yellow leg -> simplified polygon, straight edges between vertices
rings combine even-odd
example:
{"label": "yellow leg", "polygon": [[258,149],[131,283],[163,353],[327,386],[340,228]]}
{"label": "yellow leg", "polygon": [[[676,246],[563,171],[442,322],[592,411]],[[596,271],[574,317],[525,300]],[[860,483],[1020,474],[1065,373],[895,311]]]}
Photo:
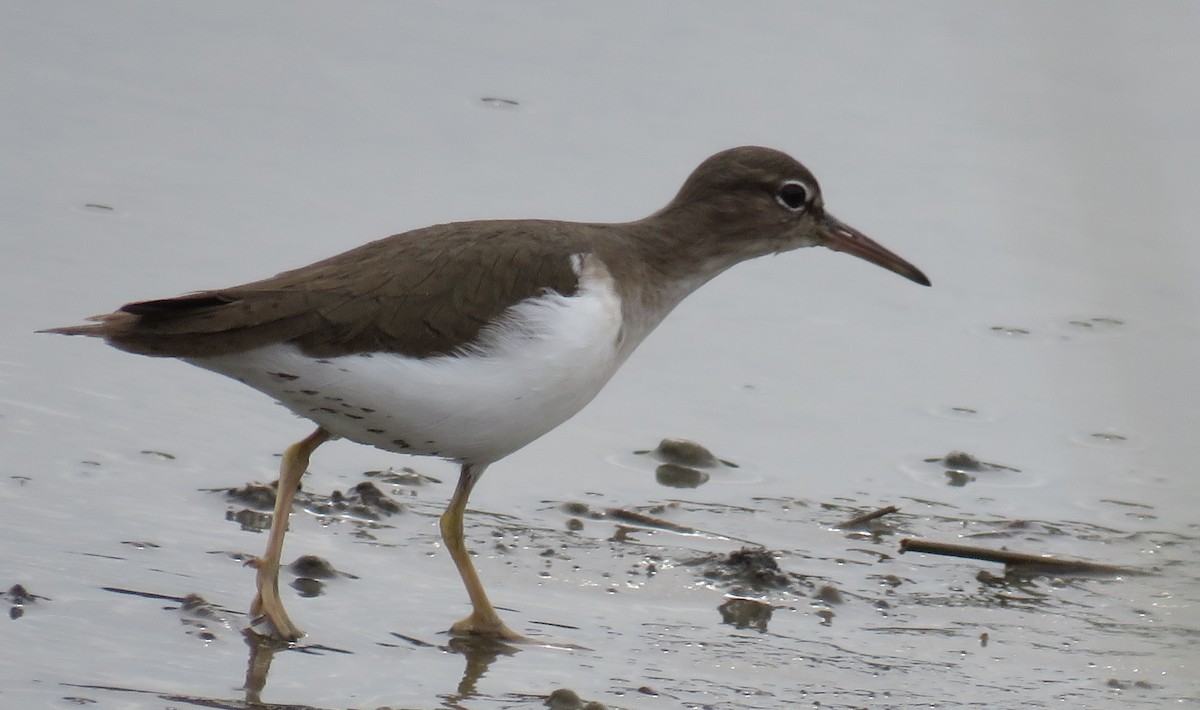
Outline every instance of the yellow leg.
{"label": "yellow leg", "polygon": [[285,640],[296,640],[304,634],[289,618],[279,594],[278,581],[284,538],[293,501],[302,477],[308,466],[311,453],[332,436],[322,428],[318,428],[304,439],[288,447],[282,458],[273,517],[266,550],[257,563],[257,592],[250,609],[251,618],[255,621],[264,617],[273,629],[275,635]]}
{"label": "yellow leg", "polygon": [[467,590],[473,608],[470,615],[452,625],[450,633],[475,635],[513,641],[525,641],[525,637],[507,627],[500,618],[487,596],[465,546],[463,524],[466,505],[471,491],[485,469],[486,465],[463,464],[456,489],[446,510],[440,518],[440,527],[443,539]]}

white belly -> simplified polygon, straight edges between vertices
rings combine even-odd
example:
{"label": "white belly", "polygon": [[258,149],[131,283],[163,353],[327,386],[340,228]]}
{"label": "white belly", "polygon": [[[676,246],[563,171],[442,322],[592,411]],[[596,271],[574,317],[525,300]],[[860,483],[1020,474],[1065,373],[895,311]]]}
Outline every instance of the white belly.
{"label": "white belly", "polygon": [[606,269],[595,258],[578,258],[582,286],[575,296],[547,295],[520,302],[482,331],[479,340],[458,354],[425,358],[378,353],[312,359],[288,342],[233,355],[191,360],[193,364],[230,376],[270,395],[297,414],[314,421],[334,435],[394,452],[438,456],[461,462],[490,463],[526,445],[574,415],[600,391],[636,343],[622,342],[622,307]]}

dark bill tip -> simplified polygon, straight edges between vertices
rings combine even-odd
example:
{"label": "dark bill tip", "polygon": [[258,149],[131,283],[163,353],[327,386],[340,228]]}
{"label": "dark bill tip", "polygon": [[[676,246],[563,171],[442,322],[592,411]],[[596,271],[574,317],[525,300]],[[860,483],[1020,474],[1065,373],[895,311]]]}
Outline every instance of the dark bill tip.
{"label": "dark bill tip", "polygon": [[893,272],[923,286],[931,286],[931,282],[921,270],[860,232],[830,215],[825,215],[825,237],[824,246],[832,250],[850,254]]}

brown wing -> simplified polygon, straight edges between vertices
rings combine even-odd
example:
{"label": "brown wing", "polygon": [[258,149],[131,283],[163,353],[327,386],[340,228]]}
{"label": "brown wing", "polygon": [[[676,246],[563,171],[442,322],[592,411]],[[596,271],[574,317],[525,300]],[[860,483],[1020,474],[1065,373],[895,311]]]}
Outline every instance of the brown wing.
{"label": "brown wing", "polygon": [[296,342],[306,353],[316,357],[384,351],[419,357],[450,353],[475,339],[481,327],[514,303],[550,290],[571,296],[578,281],[570,265],[571,241],[562,239],[560,222],[495,221],[440,225],[388,237],[313,264],[250,284],[165,299],[129,303],[114,313],[93,317],[93,324],[53,329],[47,332],[101,336],[114,346],[138,354],[190,358],[232,353],[280,342]]}

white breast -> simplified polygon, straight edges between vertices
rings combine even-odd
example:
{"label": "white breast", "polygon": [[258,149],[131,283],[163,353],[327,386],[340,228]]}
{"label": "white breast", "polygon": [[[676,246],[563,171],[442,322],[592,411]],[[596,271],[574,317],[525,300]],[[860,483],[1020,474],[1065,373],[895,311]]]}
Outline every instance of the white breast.
{"label": "white breast", "polygon": [[457,354],[425,358],[379,353],[312,359],[290,343],[277,344],[244,353],[192,360],[194,364],[237,379],[272,396],[300,416],[311,419],[335,435],[391,451],[438,456],[462,462],[490,463],[520,448],[572,417],[598,393],[637,343],[622,339],[622,306],[607,268],[593,256],[573,257],[581,288],[571,297],[552,293],[521,301],[481,331],[480,338]]}

